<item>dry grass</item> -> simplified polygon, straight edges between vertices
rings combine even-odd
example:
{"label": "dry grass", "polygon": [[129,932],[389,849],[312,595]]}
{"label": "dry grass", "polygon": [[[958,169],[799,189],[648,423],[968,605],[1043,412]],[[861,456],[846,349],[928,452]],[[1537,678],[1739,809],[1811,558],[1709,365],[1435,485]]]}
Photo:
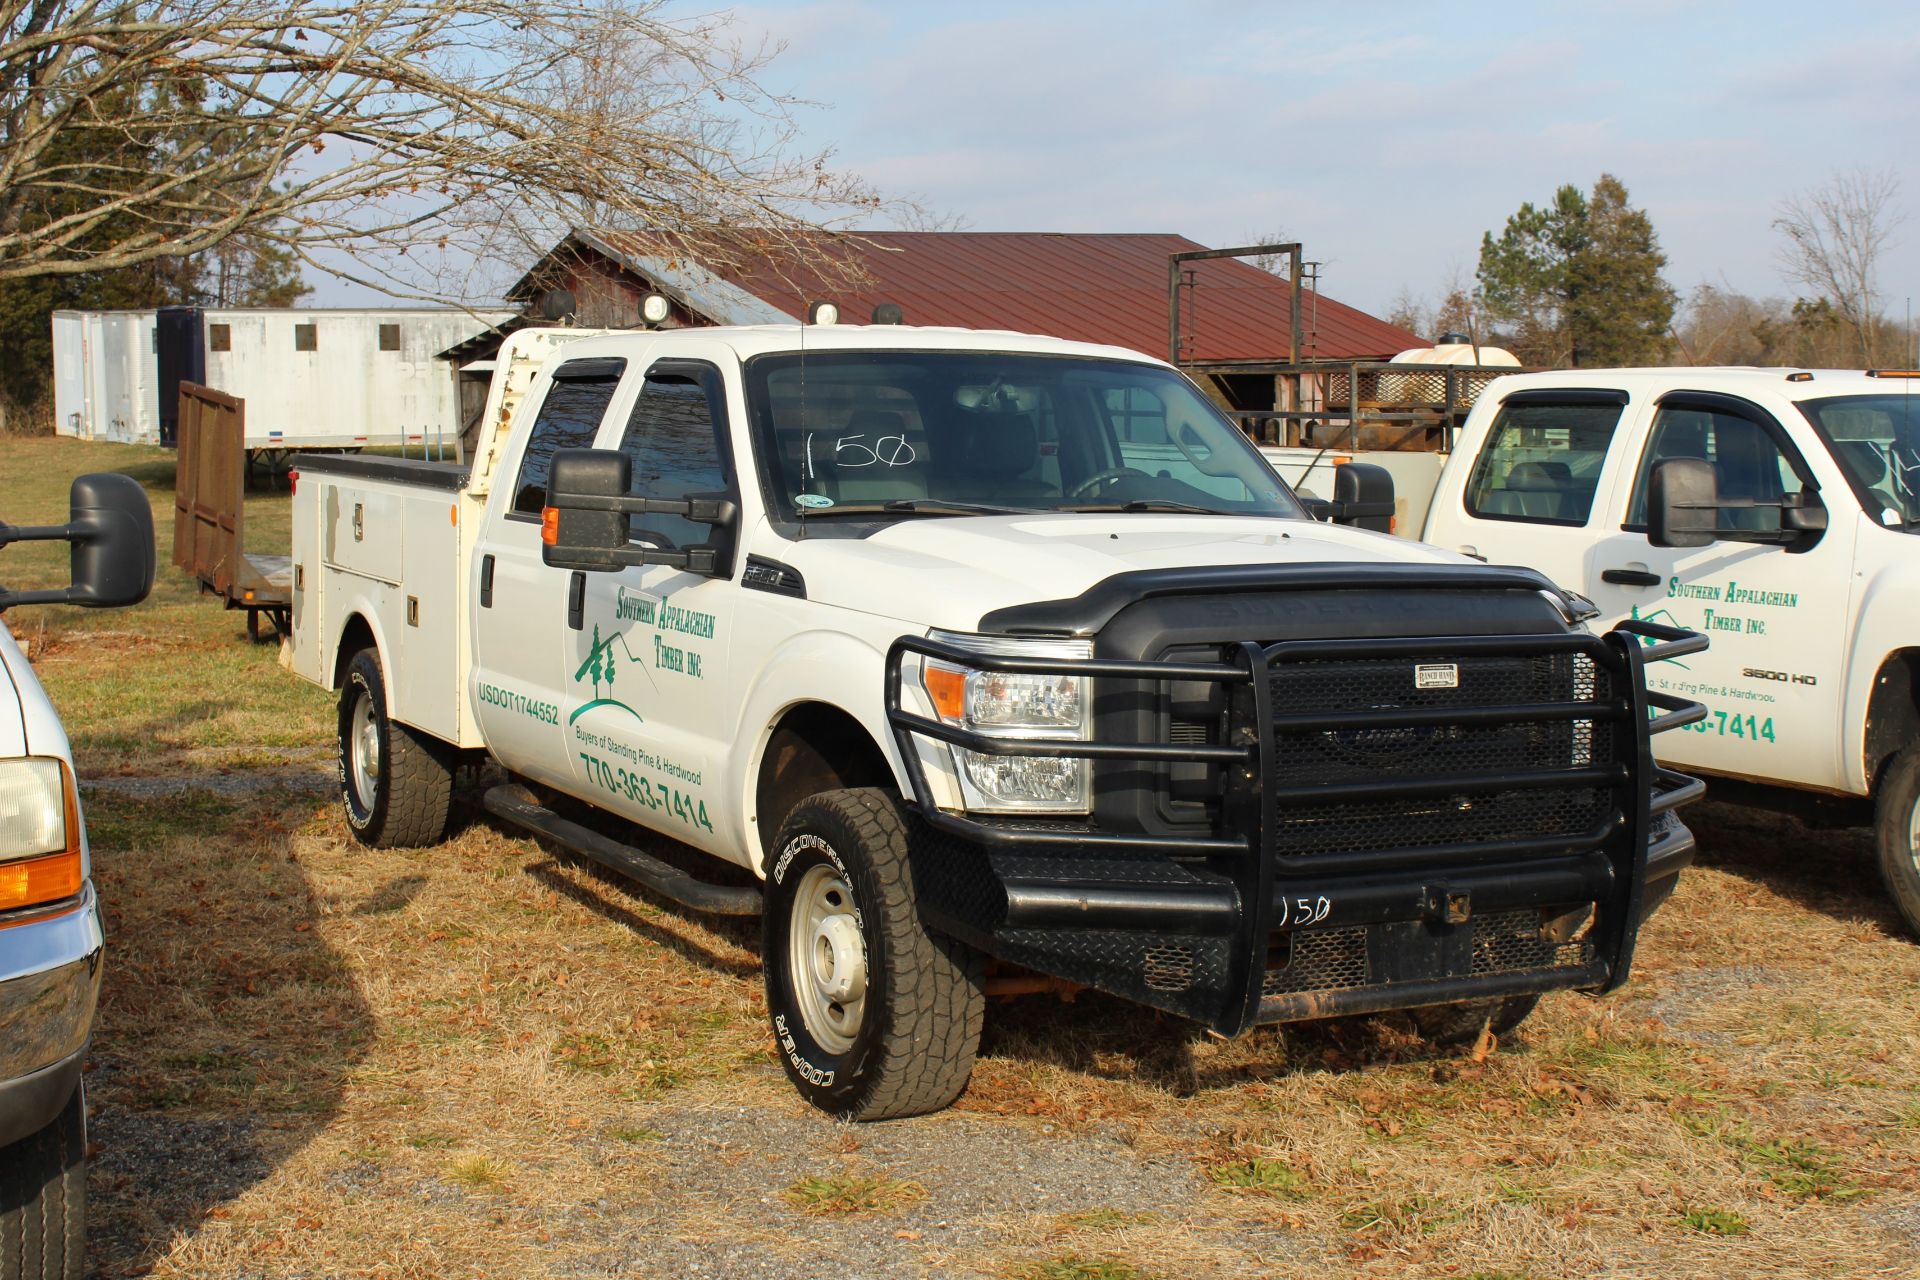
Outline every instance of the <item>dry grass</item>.
{"label": "dry grass", "polygon": [[[796,1274],[864,1274],[857,1258],[885,1257],[927,1275],[1081,1277],[1630,1276],[1920,1275],[1920,954],[1881,901],[1860,833],[1820,833],[1722,807],[1694,811],[1706,854],[1642,938],[1633,984],[1612,997],[1557,996],[1485,1061],[1432,1052],[1393,1019],[1258,1032],[1229,1043],[1100,996],[996,1004],[974,1084],[953,1113],[851,1132],[804,1111],[775,1067],[763,1019],[755,930],[669,912],[464,813],[454,839],[432,851],[368,851],[352,843],[332,803],[290,791],[143,801],[95,788],[86,795],[111,943],[105,1001],[93,1048],[95,1255],[102,1274],[368,1276],[674,1274],[677,1258],[785,1257]],[[328,768],[331,706],[240,640],[240,620],[191,597],[170,570],[156,604],[129,613],[50,615],[38,666],[74,728],[83,776],[236,772],[267,780],[290,751],[300,769]],[[35,504],[83,467],[124,458],[165,500],[164,476],[147,452],[31,440],[0,442],[7,519],[48,518]],[[1091,1154],[1132,1181],[1048,1188],[1076,1199],[1041,1206],[1013,1163],[943,1174],[941,1156],[983,1134],[1018,1138],[1022,1167]],[[921,1185],[926,1195],[873,1213],[800,1214],[782,1198],[803,1177],[844,1189],[860,1177]],[[727,1117],[744,1117],[745,1142],[710,1136]],[[0,558],[13,582],[31,562],[19,547]]]}
{"label": "dry grass", "polygon": [[928,1194],[925,1186],[915,1180],[894,1178],[883,1173],[812,1176],[795,1181],[782,1195],[788,1204],[802,1213],[815,1215],[882,1213],[924,1200]]}

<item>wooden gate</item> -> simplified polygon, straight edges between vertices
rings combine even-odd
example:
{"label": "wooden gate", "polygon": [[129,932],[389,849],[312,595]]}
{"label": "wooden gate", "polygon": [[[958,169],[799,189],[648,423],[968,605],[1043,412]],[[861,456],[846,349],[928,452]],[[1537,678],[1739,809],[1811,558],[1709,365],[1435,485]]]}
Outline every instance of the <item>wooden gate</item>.
{"label": "wooden gate", "polygon": [[244,401],[199,384],[182,381],[179,393],[173,562],[197,580],[203,590],[222,596],[229,608],[246,609],[248,634],[259,639],[258,620],[263,613],[282,636],[290,633],[291,575],[289,556],[250,556],[245,553],[244,521],[247,462],[244,427]]}
{"label": "wooden gate", "polygon": [[180,383],[173,562],[213,592],[230,597],[241,571],[239,562],[244,540],[244,490],[246,461],[243,401],[202,385],[184,381]]}

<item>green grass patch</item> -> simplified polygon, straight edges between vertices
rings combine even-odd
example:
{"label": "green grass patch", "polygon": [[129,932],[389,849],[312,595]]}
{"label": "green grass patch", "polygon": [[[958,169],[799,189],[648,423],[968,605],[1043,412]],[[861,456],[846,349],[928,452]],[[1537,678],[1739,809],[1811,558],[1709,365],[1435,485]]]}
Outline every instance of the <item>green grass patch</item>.
{"label": "green grass patch", "polygon": [[606,1130],[607,1136],[617,1141],[629,1143],[643,1143],[665,1141],[665,1135],[657,1130],[645,1127],[636,1127],[614,1126]]}
{"label": "green grass patch", "polygon": [[404,1141],[408,1147],[418,1150],[436,1150],[449,1149],[457,1145],[458,1139],[453,1135],[438,1131],[424,1131],[407,1136]]}
{"label": "green grass patch", "polygon": [[1130,1263],[1111,1257],[1086,1258],[1074,1253],[1059,1257],[1022,1264],[1008,1273],[1013,1280],[1154,1280],[1153,1276]]}
{"label": "green grass patch", "polygon": [[503,1188],[510,1181],[513,1166],[503,1160],[483,1153],[454,1158],[446,1164],[445,1173],[449,1180],[471,1189],[486,1190]]}
{"label": "green grass patch", "polygon": [[1056,1220],[1056,1226],[1063,1230],[1114,1230],[1129,1227],[1150,1225],[1160,1221],[1160,1216],[1152,1213],[1134,1213],[1104,1206],[1099,1208],[1060,1215]]}
{"label": "green grass patch", "polygon": [[1351,1207],[1341,1213],[1338,1220],[1343,1229],[1358,1234],[1401,1232],[1411,1231],[1426,1234],[1449,1222],[1458,1220],[1461,1215],[1441,1202],[1423,1195],[1414,1195],[1404,1200],[1371,1202]]}
{"label": "green grass patch", "polygon": [[1309,1186],[1305,1176],[1278,1159],[1255,1158],[1211,1166],[1207,1173],[1215,1185],[1229,1191],[1298,1199],[1308,1194]]}
{"label": "green grass patch", "polygon": [[1751,1228],[1745,1216],[1733,1210],[1703,1207],[1689,1207],[1677,1217],[1678,1223],[1690,1230],[1705,1234],[1723,1236],[1745,1236]]}
{"label": "green grass patch", "polygon": [[551,1048],[556,1064],[570,1071],[604,1076],[613,1074],[617,1060],[617,1051],[612,1041],[600,1035],[574,1035],[557,1040]]}
{"label": "green grass patch", "polygon": [[791,1206],[803,1213],[820,1216],[845,1215],[885,1212],[926,1199],[926,1188],[916,1180],[894,1178],[886,1174],[854,1175],[801,1178],[786,1189],[783,1196]]}

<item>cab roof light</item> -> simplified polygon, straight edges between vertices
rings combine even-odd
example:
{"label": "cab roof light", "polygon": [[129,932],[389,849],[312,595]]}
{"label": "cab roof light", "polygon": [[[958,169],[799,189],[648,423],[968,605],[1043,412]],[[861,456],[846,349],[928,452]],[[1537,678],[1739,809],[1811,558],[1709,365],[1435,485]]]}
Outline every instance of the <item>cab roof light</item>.
{"label": "cab roof light", "polygon": [[1866,376],[1873,378],[1906,379],[1913,379],[1920,378],[1920,370],[1886,370],[1866,370]]}
{"label": "cab roof light", "polygon": [[1809,382],[1814,380],[1814,376],[1811,372],[1805,371],[1798,371],[1787,375],[1786,380],[1791,383]]}
{"label": "cab roof light", "polygon": [[806,324],[811,325],[833,325],[838,323],[840,316],[839,307],[832,302],[815,301],[809,303],[806,314]]}

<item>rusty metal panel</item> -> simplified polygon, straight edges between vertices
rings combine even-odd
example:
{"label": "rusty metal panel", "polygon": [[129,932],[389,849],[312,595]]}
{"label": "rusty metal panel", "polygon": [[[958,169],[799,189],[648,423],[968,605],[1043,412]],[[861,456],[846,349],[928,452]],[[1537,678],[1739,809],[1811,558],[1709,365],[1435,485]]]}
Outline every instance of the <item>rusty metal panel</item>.
{"label": "rusty metal panel", "polygon": [[218,595],[231,596],[241,573],[244,541],[244,489],[246,473],[244,402],[203,385],[182,382],[180,389],[173,562]]}

